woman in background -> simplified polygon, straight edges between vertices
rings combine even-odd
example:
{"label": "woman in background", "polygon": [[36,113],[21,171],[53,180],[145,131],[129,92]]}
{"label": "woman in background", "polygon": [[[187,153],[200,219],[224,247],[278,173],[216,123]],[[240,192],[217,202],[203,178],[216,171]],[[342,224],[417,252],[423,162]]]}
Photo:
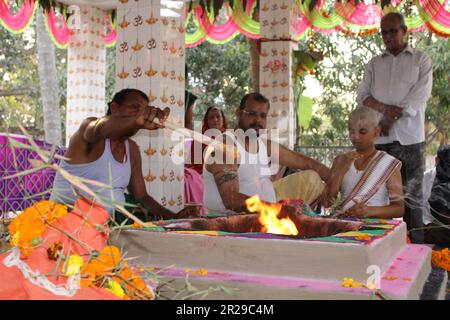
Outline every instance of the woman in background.
{"label": "woman in background", "polygon": [[[188,160],[184,170],[184,192],[186,205],[203,205],[203,179],[202,175],[203,167],[203,153],[206,145],[197,142],[189,141],[186,150],[190,150],[190,154],[186,158]],[[201,133],[208,135],[213,138],[214,132],[216,130],[208,130],[211,129],[216,129],[220,133],[224,132],[227,128],[227,123],[223,111],[222,111],[215,107],[209,107],[207,110],[202,122],[202,128]],[[195,100],[198,98],[187,91],[186,98],[187,107],[185,123],[186,123],[186,128],[193,130],[193,112],[192,110],[195,105]],[[205,214],[204,208],[200,209],[200,214]]]}
{"label": "woman in background", "polygon": [[[228,127],[227,121],[223,112],[223,111],[216,107],[210,106],[207,110],[202,122],[202,126],[201,133],[212,138],[219,134],[223,133]],[[204,160],[203,155],[206,145],[198,142],[194,141],[191,146],[190,155],[190,164],[187,165],[187,167],[196,171],[197,173],[202,174],[203,170],[203,164]]]}

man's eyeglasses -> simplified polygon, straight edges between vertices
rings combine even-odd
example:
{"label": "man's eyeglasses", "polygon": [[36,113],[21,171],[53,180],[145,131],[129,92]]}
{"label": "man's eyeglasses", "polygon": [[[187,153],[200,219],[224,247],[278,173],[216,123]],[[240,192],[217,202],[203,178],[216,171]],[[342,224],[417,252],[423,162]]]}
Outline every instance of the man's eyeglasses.
{"label": "man's eyeglasses", "polygon": [[389,34],[392,35],[396,35],[399,31],[401,29],[397,28],[392,28],[390,29],[385,30],[381,30],[381,32],[380,32],[382,36],[385,36]]}
{"label": "man's eyeglasses", "polygon": [[266,119],[267,117],[267,113],[260,113],[253,111],[249,111],[245,109],[241,109],[243,113],[245,113],[249,116],[253,118],[257,118],[258,114],[262,119]]}

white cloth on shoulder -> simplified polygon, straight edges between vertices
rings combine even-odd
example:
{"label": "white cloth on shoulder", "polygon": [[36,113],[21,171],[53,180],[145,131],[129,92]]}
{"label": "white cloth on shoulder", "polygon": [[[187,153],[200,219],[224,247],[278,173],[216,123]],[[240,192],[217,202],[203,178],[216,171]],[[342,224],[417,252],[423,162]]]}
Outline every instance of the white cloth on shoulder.
{"label": "white cloth on shoulder", "polygon": [[342,182],[341,189],[343,201],[339,207],[339,211],[346,211],[356,204],[355,200],[363,203],[369,206],[384,206],[389,204],[389,197],[386,185],[386,183],[396,168],[401,167],[401,163],[399,160],[383,151],[377,151],[377,152],[369,163],[364,171],[357,171],[353,164],[351,168],[347,172],[344,177]]}

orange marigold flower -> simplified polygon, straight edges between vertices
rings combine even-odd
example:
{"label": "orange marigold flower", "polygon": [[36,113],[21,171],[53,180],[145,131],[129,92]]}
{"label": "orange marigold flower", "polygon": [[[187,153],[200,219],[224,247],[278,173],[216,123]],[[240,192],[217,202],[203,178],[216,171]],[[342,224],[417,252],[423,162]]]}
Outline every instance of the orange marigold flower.
{"label": "orange marigold flower", "polygon": [[370,236],[366,234],[361,234],[363,235],[359,235],[354,238],[357,240],[362,241],[366,241],[371,239]]}
{"label": "orange marigold flower", "polygon": [[127,263],[124,263],[122,268],[117,274],[115,279],[124,289],[127,296],[132,300],[137,299],[153,299],[153,295],[141,277],[130,268]]}
{"label": "orange marigold flower", "polygon": [[13,220],[9,226],[9,231],[11,238],[10,244],[21,248],[25,256],[30,254],[34,246],[38,245],[40,241],[39,240],[49,224],[53,224],[54,223],[67,214],[67,207],[48,200],[43,200],[26,209],[17,217]]}
{"label": "orange marigold flower", "polygon": [[399,278],[396,276],[386,276],[382,278],[385,280],[396,280]]}
{"label": "orange marigold flower", "polygon": [[82,274],[81,285],[84,286],[90,286],[95,285],[96,281],[103,278],[107,273],[112,273],[114,269],[120,261],[120,251],[117,247],[113,246],[105,246],[101,251],[86,264],[85,263],[81,269],[81,276]]}
{"label": "orange marigold flower", "polygon": [[450,250],[446,248],[440,251],[436,250],[432,250],[432,263],[436,266],[444,269],[448,271],[450,271]]}
{"label": "orange marigold flower", "polygon": [[143,228],[143,226],[142,225],[135,222],[131,225],[129,226],[132,228]]}

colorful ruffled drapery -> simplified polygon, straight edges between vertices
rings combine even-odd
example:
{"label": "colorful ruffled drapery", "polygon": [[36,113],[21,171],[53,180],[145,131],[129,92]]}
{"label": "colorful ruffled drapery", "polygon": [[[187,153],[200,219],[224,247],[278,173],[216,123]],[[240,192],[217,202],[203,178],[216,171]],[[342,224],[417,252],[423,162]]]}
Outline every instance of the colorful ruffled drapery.
{"label": "colorful ruffled drapery", "polygon": [[24,31],[28,27],[31,22],[37,7],[37,3],[33,0],[25,0],[15,15],[11,7],[12,2],[8,0],[0,0],[0,24],[11,32],[15,33],[19,33]]}
{"label": "colorful ruffled drapery", "polygon": [[[312,29],[317,32],[328,34],[340,31],[347,33],[371,34],[377,30],[382,16],[388,12],[399,12],[401,6],[405,0],[392,0],[391,5],[386,7],[382,10],[379,4],[366,4],[361,2],[356,5],[351,2],[335,2],[334,7],[331,13],[323,1],[319,1],[313,10],[309,10],[309,1],[295,0],[296,4],[293,8],[294,16],[291,35],[292,39],[298,41],[302,38]],[[188,13],[187,24],[191,19],[196,27],[194,32],[186,34],[186,47],[194,47],[205,41],[216,43],[224,43],[233,39],[238,31],[256,39],[259,38],[259,22],[252,19],[251,9],[254,5],[254,1],[248,1],[245,13],[240,5],[235,3],[232,9],[227,3],[228,19],[225,24],[219,26],[208,21],[207,14],[202,14],[202,8],[194,8],[193,12]],[[450,13],[447,8],[449,0],[414,0],[413,4],[418,8],[418,13],[405,16],[405,21],[410,32],[417,32],[427,28],[440,37],[450,37]],[[249,35],[242,30],[250,25],[252,28]],[[223,30],[230,25],[230,19],[237,27]]]}
{"label": "colorful ruffled drapery", "polygon": [[[25,31],[32,21],[33,18],[38,5],[38,1],[32,0],[24,0],[20,8],[14,13],[11,0],[0,0],[0,24],[2,25],[11,32],[18,33]],[[57,15],[54,8],[51,8],[45,15],[46,28],[53,42],[58,48],[63,49],[67,48],[70,37],[70,31],[67,25],[66,16],[66,9],[64,8],[61,15]],[[111,46],[115,45],[116,33],[116,25],[112,18],[112,14],[109,12],[107,20],[107,26],[105,26],[105,43],[107,46]]]}
{"label": "colorful ruffled drapery", "polygon": [[107,18],[107,29],[110,31],[105,34],[105,43],[107,47],[110,47],[115,45],[117,36],[116,29],[117,25],[116,23],[116,19],[112,17],[112,13],[111,11]]}
{"label": "colorful ruffled drapery", "polygon": [[63,49],[67,48],[69,42],[70,36],[70,32],[68,28],[67,23],[65,16],[65,9],[61,16],[60,20],[56,15],[54,8],[51,8],[49,11],[45,12],[45,22],[46,28],[49,33],[52,40],[56,47]]}
{"label": "colorful ruffled drapery", "polygon": [[228,3],[224,3],[224,6],[227,12],[226,17],[226,21],[218,26],[216,18],[216,21],[206,13],[204,13],[202,8],[198,6],[188,13],[186,20],[186,28],[187,30],[190,19],[194,22],[195,30],[190,33],[186,32],[185,43],[186,47],[194,47],[207,40],[212,43],[219,44],[227,42],[231,40],[240,33],[244,34],[248,37],[255,39],[259,39],[259,23],[251,18],[256,5],[256,0],[248,0],[244,11],[240,2],[236,1],[235,0],[233,8]]}
{"label": "colorful ruffled drapery", "polygon": [[[296,2],[293,9],[294,15],[291,37],[297,41],[304,37],[310,30],[326,34],[340,31],[354,33],[369,34],[378,28],[381,17],[388,12],[392,11],[399,12],[402,4],[405,0],[392,0],[391,4],[382,10],[379,4],[366,4],[361,2],[356,5],[351,2],[335,2],[333,10],[329,10],[323,1],[319,1],[313,10],[309,10],[309,1],[291,0]],[[195,47],[205,41],[218,44],[226,43],[241,33],[251,38],[256,39],[260,38],[260,24],[252,18],[256,5],[256,0],[248,0],[244,11],[241,2],[235,0],[232,8],[228,2],[224,2],[224,8],[226,12],[226,21],[220,24],[200,7],[195,7],[187,14],[186,27],[185,43],[186,47]],[[405,21],[410,32],[416,32],[427,28],[440,37],[450,37],[450,21],[449,0],[412,0],[418,12],[411,15],[405,15]],[[34,0],[25,0],[15,15],[12,11],[9,0],[0,0],[0,23],[9,30],[16,33],[24,31],[30,23],[38,3]],[[59,18],[55,15],[54,11],[50,11],[46,16],[48,30],[56,46],[66,48],[70,34],[67,27],[64,14]],[[110,46],[115,44],[116,34],[116,24],[109,14],[108,24],[105,28],[105,43]]]}

